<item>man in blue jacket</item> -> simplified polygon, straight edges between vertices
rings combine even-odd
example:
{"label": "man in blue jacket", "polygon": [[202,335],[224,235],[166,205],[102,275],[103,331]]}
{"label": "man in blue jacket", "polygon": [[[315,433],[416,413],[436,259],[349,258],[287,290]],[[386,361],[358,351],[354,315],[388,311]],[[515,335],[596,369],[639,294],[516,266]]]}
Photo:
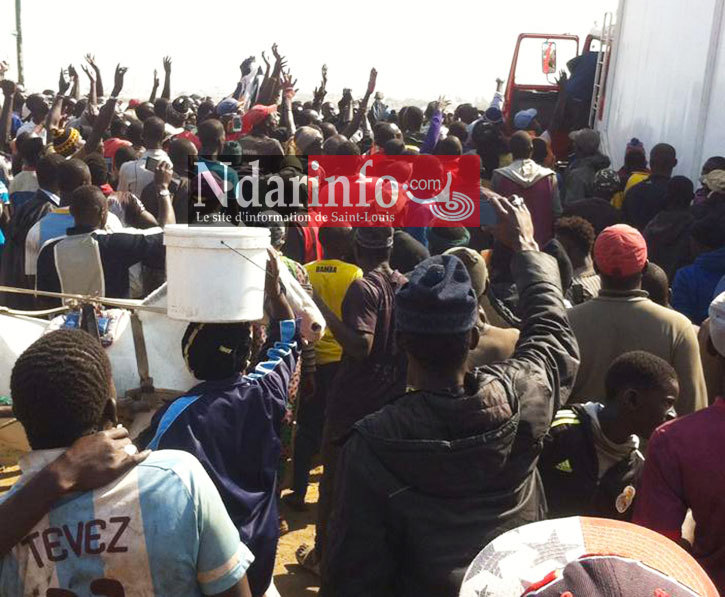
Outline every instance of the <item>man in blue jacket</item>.
{"label": "man in blue jacket", "polygon": [[672,282],[672,307],[689,318],[694,324],[699,325],[707,318],[710,304],[716,295],[715,290],[720,280],[725,274],[725,221],[721,218],[707,218],[699,220],[694,224],[690,234],[693,247],[698,255],[692,264],[681,268],[677,271]]}

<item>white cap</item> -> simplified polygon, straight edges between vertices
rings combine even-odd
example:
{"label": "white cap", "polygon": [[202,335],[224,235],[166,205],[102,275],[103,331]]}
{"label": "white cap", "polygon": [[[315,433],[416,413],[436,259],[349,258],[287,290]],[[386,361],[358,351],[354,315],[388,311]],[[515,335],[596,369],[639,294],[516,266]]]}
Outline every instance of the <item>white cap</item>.
{"label": "white cap", "polygon": [[716,297],[709,306],[709,328],[710,338],[715,349],[721,356],[725,356],[725,291]]}

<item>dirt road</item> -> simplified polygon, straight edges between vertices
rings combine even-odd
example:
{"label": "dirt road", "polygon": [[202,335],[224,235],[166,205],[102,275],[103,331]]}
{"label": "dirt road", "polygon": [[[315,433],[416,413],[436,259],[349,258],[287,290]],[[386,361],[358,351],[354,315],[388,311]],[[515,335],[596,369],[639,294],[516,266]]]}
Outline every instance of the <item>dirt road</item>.
{"label": "dirt road", "polygon": [[310,505],[310,510],[302,513],[292,511],[283,505],[283,511],[291,531],[280,538],[274,575],[274,583],[282,597],[309,597],[318,594],[319,580],[316,576],[300,567],[296,562],[295,552],[302,543],[312,544],[314,540],[314,524],[316,517],[316,506],[318,495],[318,485],[322,469],[319,467],[311,473],[310,484],[307,496],[307,501]]}

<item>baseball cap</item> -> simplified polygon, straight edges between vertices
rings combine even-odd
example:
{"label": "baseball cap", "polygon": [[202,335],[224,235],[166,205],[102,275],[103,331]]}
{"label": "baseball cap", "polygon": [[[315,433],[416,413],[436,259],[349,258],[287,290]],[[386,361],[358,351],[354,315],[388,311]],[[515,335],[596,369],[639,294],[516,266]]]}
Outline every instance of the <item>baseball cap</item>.
{"label": "baseball cap", "polygon": [[256,126],[267,118],[271,114],[276,113],[277,109],[277,105],[268,105],[256,104],[249,111],[244,114],[242,121],[242,134],[247,134]]}
{"label": "baseball cap", "polygon": [[714,597],[718,595],[716,587],[692,556],[674,542],[651,530],[631,523],[609,519],[582,517],[572,517],[531,523],[504,533],[487,545],[476,557],[466,571],[459,597],[515,597],[530,596],[545,597],[606,595],[610,597],[652,596],[673,597]]}
{"label": "baseball cap", "polygon": [[569,137],[574,144],[576,148],[580,149],[583,153],[591,154],[595,153],[599,148],[600,144],[600,136],[599,132],[589,128],[584,128],[570,133]]}
{"label": "baseball cap", "polygon": [[618,278],[624,278],[641,272],[647,260],[647,245],[641,233],[634,228],[625,224],[618,224],[604,229],[596,239],[593,250],[595,262],[600,272],[607,276]]}
{"label": "baseball cap", "polygon": [[709,333],[712,343],[716,350],[720,355],[725,356],[725,292],[720,294],[711,302],[708,313],[709,317]]}
{"label": "baseball cap", "polygon": [[239,102],[233,98],[227,97],[219,102],[216,108],[217,115],[221,116],[227,114],[229,114],[237,112],[239,106]]}
{"label": "baseball cap", "polygon": [[516,113],[514,117],[513,122],[514,128],[520,130],[524,130],[528,129],[533,119],[537,116],[538,112],[535,108],[531,108],[526,110],[522,110]]}

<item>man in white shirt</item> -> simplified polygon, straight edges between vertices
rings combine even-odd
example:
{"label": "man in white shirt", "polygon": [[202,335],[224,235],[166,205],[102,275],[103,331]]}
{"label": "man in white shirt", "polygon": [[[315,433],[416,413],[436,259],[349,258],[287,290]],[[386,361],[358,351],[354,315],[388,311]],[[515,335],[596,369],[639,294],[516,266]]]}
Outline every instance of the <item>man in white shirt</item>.
{"label": "man in white shirt", "polygon": [[155,116],[145,119],[143,126],[143,140],[146,150],[138,160],[124,163],[120,168],[118,191],[129,191],[139,198],[143,190],[147,185],[153,182],[155,169],[159,162],[166,162],[172,164],[166,152],[161,148],[165,135],[165,125],[163,120]]}

